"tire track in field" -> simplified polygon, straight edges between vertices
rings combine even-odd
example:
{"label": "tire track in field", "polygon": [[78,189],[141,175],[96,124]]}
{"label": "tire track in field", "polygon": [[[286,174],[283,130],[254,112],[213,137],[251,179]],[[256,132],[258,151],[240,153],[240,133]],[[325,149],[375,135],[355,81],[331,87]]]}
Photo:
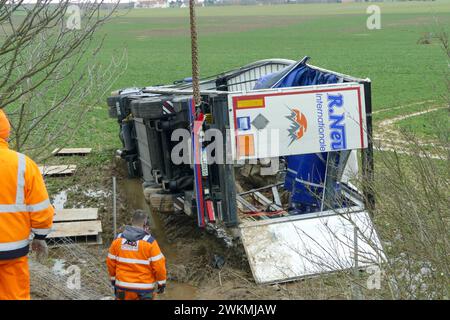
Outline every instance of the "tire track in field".
{"label": "tire track in field", "polygon": [[[436,159],[445,159],[449,151],[448,146],[442,145],[436,142],[416,138],[416,143],[404,139],[401,132],[396,128],[395,124],[402,120],[418,116],[446,108],[448,107],[445,106],[435,104],[428,109],[403,115],[396,116],[383,120],[376,124],[375,125],[374,142],[375,150],[396,152],[400,154],[405,154],[414,156],[425,157]],[[387,111],[406,108],[416,105],[423,105],[427,103],[435,102],[435,100],[428,100],[391,108],[387,108],[373,112],[372,114],[375,114]],[[417,146],[421,147],[420,152],[417,152]],[[430,149],[433,151],[426,151],[423,149]]]}
{"label": "tire track in field", "polygon": [[390,107],[385,107],[379,110],[373,111],[372,114],[377,114],[379,113],[386,112],[394,110],[406,108],[417,105],[422,105],[426,103],[432,103],[436,101],[434,100],[424,100],[426,101],[417,102],[409,104],[394,107],[388,108]]}

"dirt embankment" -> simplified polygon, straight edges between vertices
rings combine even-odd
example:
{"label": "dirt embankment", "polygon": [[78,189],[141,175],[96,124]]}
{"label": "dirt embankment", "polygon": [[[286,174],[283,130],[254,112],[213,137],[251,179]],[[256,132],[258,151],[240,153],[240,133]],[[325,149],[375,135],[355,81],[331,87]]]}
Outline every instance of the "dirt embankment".
{"label": "dirt embankment", "polygon": [[[182,214],[165,214],[151,211],[152,231],[167,259],[168,275],[168,283],[166,293],[159,299],[219,299],[223,300],[240,299],[291,299],[346,298],[339,287],[345,285],[340,282],[337,287],[335,279],[306,280],[289,284],[273,285],[256,285],[254,281],[242,246],[238,245],[230,249],[214,236],[197,227],[195,219]],[[81,166],[75,176],[58,183],[57,187],[49,188],[52,198],[62,190],[66,190],[67,198],[64,207],[98,207],[103,230],[103,244],[99,246],[84,246],[86,251],[94,258],[98,271],[95,276],[108,278],[104,261],[113,236],[112,201],[112,176],[117,177],[117,228],[119,233],[130,221],[133,210],[142,209],[150,211],[144,199],[141,181],[137,179],[128,179],[124,162],[118,158],[100,167],[91,165]],[[87,289],[98,287],[91,280],[87,281],[82,280],[82,284]]]}
{"label": "dirt embankment", "polygon": [[[152,231],[167,259],[168,275],[169,280],[166,294],[159,298],[164,299],[218,299],[222,300],[243,299],[317,299],[346,298],[347,286],[339,277],[310,279],[287,284],[273,285],[257,285],[254,281],[243,247],[239,244],[231,248],[226,248],[224,243],[213,235],[198,228],[195,219],[183,214],[165,214],[157,212],[151,212],[152,224]],[[122,227],[129,222],[131,212],[135,209],[144,209],[150,211],[144,197],[140,179],[127,179],[124,164],[120,161],[115,161],[111,169],[112,174],[118,178],[118,225]],[[103,224],[111,223],[106,219]]]}
{"label": "dirt embankment", "polygon": [[[213,236],[198,229],[194,220],[183,214],[162,214],[155,212],[151,212],[151,230],[167,259],[167,263],[169,280],[166,292],[160,299],[217,299],[260,298],[260,295],[249,295],[251,291],[239,290],[239,283],[251,283],[252,279],[250,271],[244,259],[243,253],[236,249],[228,250]],[[73,177],[55,178],[47,181],[49,192],[53,202],[66,208],[95,207],[99,209],[99,217],[102,221],[102,245],[80,246],[86,251],[85,255],[96,261],[88,264],[91,269],[94,265],[98,270],[97,276],[102,278],[99,283],[108,277],[104,261],[110,244],[113,239],[112,194],[112,176],[117,178],[117,229],[119,233],[131,221],[132,212],[136,209],[143,209],[150,212],[149,208],[145,201],[140,179],[128,179],[125,164],[121,159],[114,159],[110,162],[99,166],[88,164],[79,163],[77,172]],[[50,274],[54,264],[58,261],[64,261],[67,265],[74,264],[73,258],[66,255],[67,251],[56,248],[51,248],[46,272]],[[90,280],[81,279],[83,288],[98,291],[98,286]],[[223,260],[225,264],[219,269],[214,267],[214,259]],[[35,293],[34,298],[44,298],[48,296],[39,297],[40,288],[32,288]],[[238,287],[234,294],[228,289],[232,287]],[[98,296],[107,295],[106,290],[102,290]],[[74,157],[71,161],[77,161]]]}
{"label": "dirt embankment", "polygon": [[[240,247],[228,249],[215,237],[198,228],[194,219],[182,214],[164,214],[157,212],[151,212],[152,223],[151,230],[167,259],[168,276],[169,280],[166,294],[160,299],[232,299],[261,298],[262,294],[252,293],[252,289],[241,289],[250,285],[255,286],[248,265],[245,260],[243,251]],[[128,223],[133,210],[140,209],[151,211],[144,199],[141,182],[137,179],[127,179],[121,161],[116,161],[111,171],[118,177],[119,208],[118,223],[120,229]],[[223,262],[223,266],[219,266]]]}

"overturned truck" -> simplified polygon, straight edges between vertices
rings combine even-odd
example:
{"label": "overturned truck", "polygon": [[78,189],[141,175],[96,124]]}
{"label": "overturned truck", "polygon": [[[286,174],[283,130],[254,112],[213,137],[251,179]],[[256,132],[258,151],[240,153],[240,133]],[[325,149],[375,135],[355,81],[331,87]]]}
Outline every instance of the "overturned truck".
{"label": "overturned truck", "polygon": [[193,99],[191,78],[187,78],[164,86],[124,89],[117,91],[107,99],[110,117],[117,118],[123,148],[117,152],[127,163],[129,177],[142,177],[144,190],[152,207],[167,213],[182,212],[196,219],[199,227],[215,230],[226,239],[240,240],[244,246],[256,283],[272,283],[292,280],[322,273],[376,264],[382,257],[381,245],[369,215],[374,200],[367,188],[361,192],[355,187],[371,181],[373,173],[371,130],[371,80],[356,78],[310,65],[306,57],[297,62],[284,59],[262,60],[200,81],[201,105],[196,105]]}

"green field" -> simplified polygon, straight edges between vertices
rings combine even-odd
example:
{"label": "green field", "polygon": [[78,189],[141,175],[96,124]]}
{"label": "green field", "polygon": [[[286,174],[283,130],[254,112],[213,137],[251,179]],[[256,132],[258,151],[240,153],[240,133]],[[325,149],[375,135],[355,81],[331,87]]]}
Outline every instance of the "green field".
{"label": "green field", "polygon": [[442,140],[448,139],[450,132],[450,128],[449,115],[448,110],[441,109],[433,112],[416,117],[412,119],[407,119],[403,120],[398,123],[399,128],[405,129],[405,130],[416,133],[420,136],[434,137],[439,138]]}
{"label": "green field", "polygon": [[[441,98],[446,89],[444,82],[448,62],[445,54],[436,40],[431,38],[431,44],[417,44],[418,40],[425,34],[434,34],[440,30],[450,31],[450,1],[423,2],[377,3],[381,8],[381,30],[370,30],[366,29],[366,4],[313,4],[293,5],[212,7],[198,8],[200,66],[201,76],[207,76],[260,59],[276,57],[298,60],[307,55],[312,58],[311,64],[359,77],[367,77],[372,80],[374,110],[386,110],[373,115],[376,121],[385,118],[429,107],[429,103],[389,111],[386,109],[432,99],[434,104],[442,102]],[[135,9],[119,12],[115,18],[102,28],[101,33],[107,35],[102,51],[102,59],[107,63],[112,55],[116,55],[122,50],[127,49],[128,63],[125,73],[113,83],[113,88],[164,84],[189,76],[191,71],[188,8],[180,9]],[[112,120],[106,120],[107,114],[106,109],[99,106],[89,113],[86,123],[89,134],[79,136],[76,144],[83,145],[88,141],[93,142],[92,135],[99,138],[94,140],[99,148],[116,146],[119,139],[114,139],[117,129]],[[429,127],[441,113],[433,113],[421,118]],[[421,130],[420,126],[408,126],[428,136],[429,130]]]}

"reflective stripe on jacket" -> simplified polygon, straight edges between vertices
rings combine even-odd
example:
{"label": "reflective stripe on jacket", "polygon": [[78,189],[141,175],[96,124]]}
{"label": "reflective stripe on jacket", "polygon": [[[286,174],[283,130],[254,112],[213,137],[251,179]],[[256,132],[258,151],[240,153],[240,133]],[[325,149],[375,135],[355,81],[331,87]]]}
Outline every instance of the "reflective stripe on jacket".
{"label": "reflective stripe on jacket", "polygon": [[27,255],[29,248],[29,244],[30,232],[34,233],[36,239],[44,239],[51,229],[53,221],[54,209],[51,205],[42,175],[39,170],[37,165],[29,158],[24,155],[9,149],[6,141],[0,138],[0,186],[1,190],[0,195],[0,260],[13,259]]}
{"label": "reflective stripe on jacket", "polygon": [[119,234],[118,238],[113,241],[110,247],[106,261],[111,280],[115,282],[116,287],[124,290],[140,292],[147,291],[153,291],[160,284],[166,284],[166,273],[165,258],[161,252],[157,242],[151,235],[145,236],[142,240],[130,241],[124,238]]}

